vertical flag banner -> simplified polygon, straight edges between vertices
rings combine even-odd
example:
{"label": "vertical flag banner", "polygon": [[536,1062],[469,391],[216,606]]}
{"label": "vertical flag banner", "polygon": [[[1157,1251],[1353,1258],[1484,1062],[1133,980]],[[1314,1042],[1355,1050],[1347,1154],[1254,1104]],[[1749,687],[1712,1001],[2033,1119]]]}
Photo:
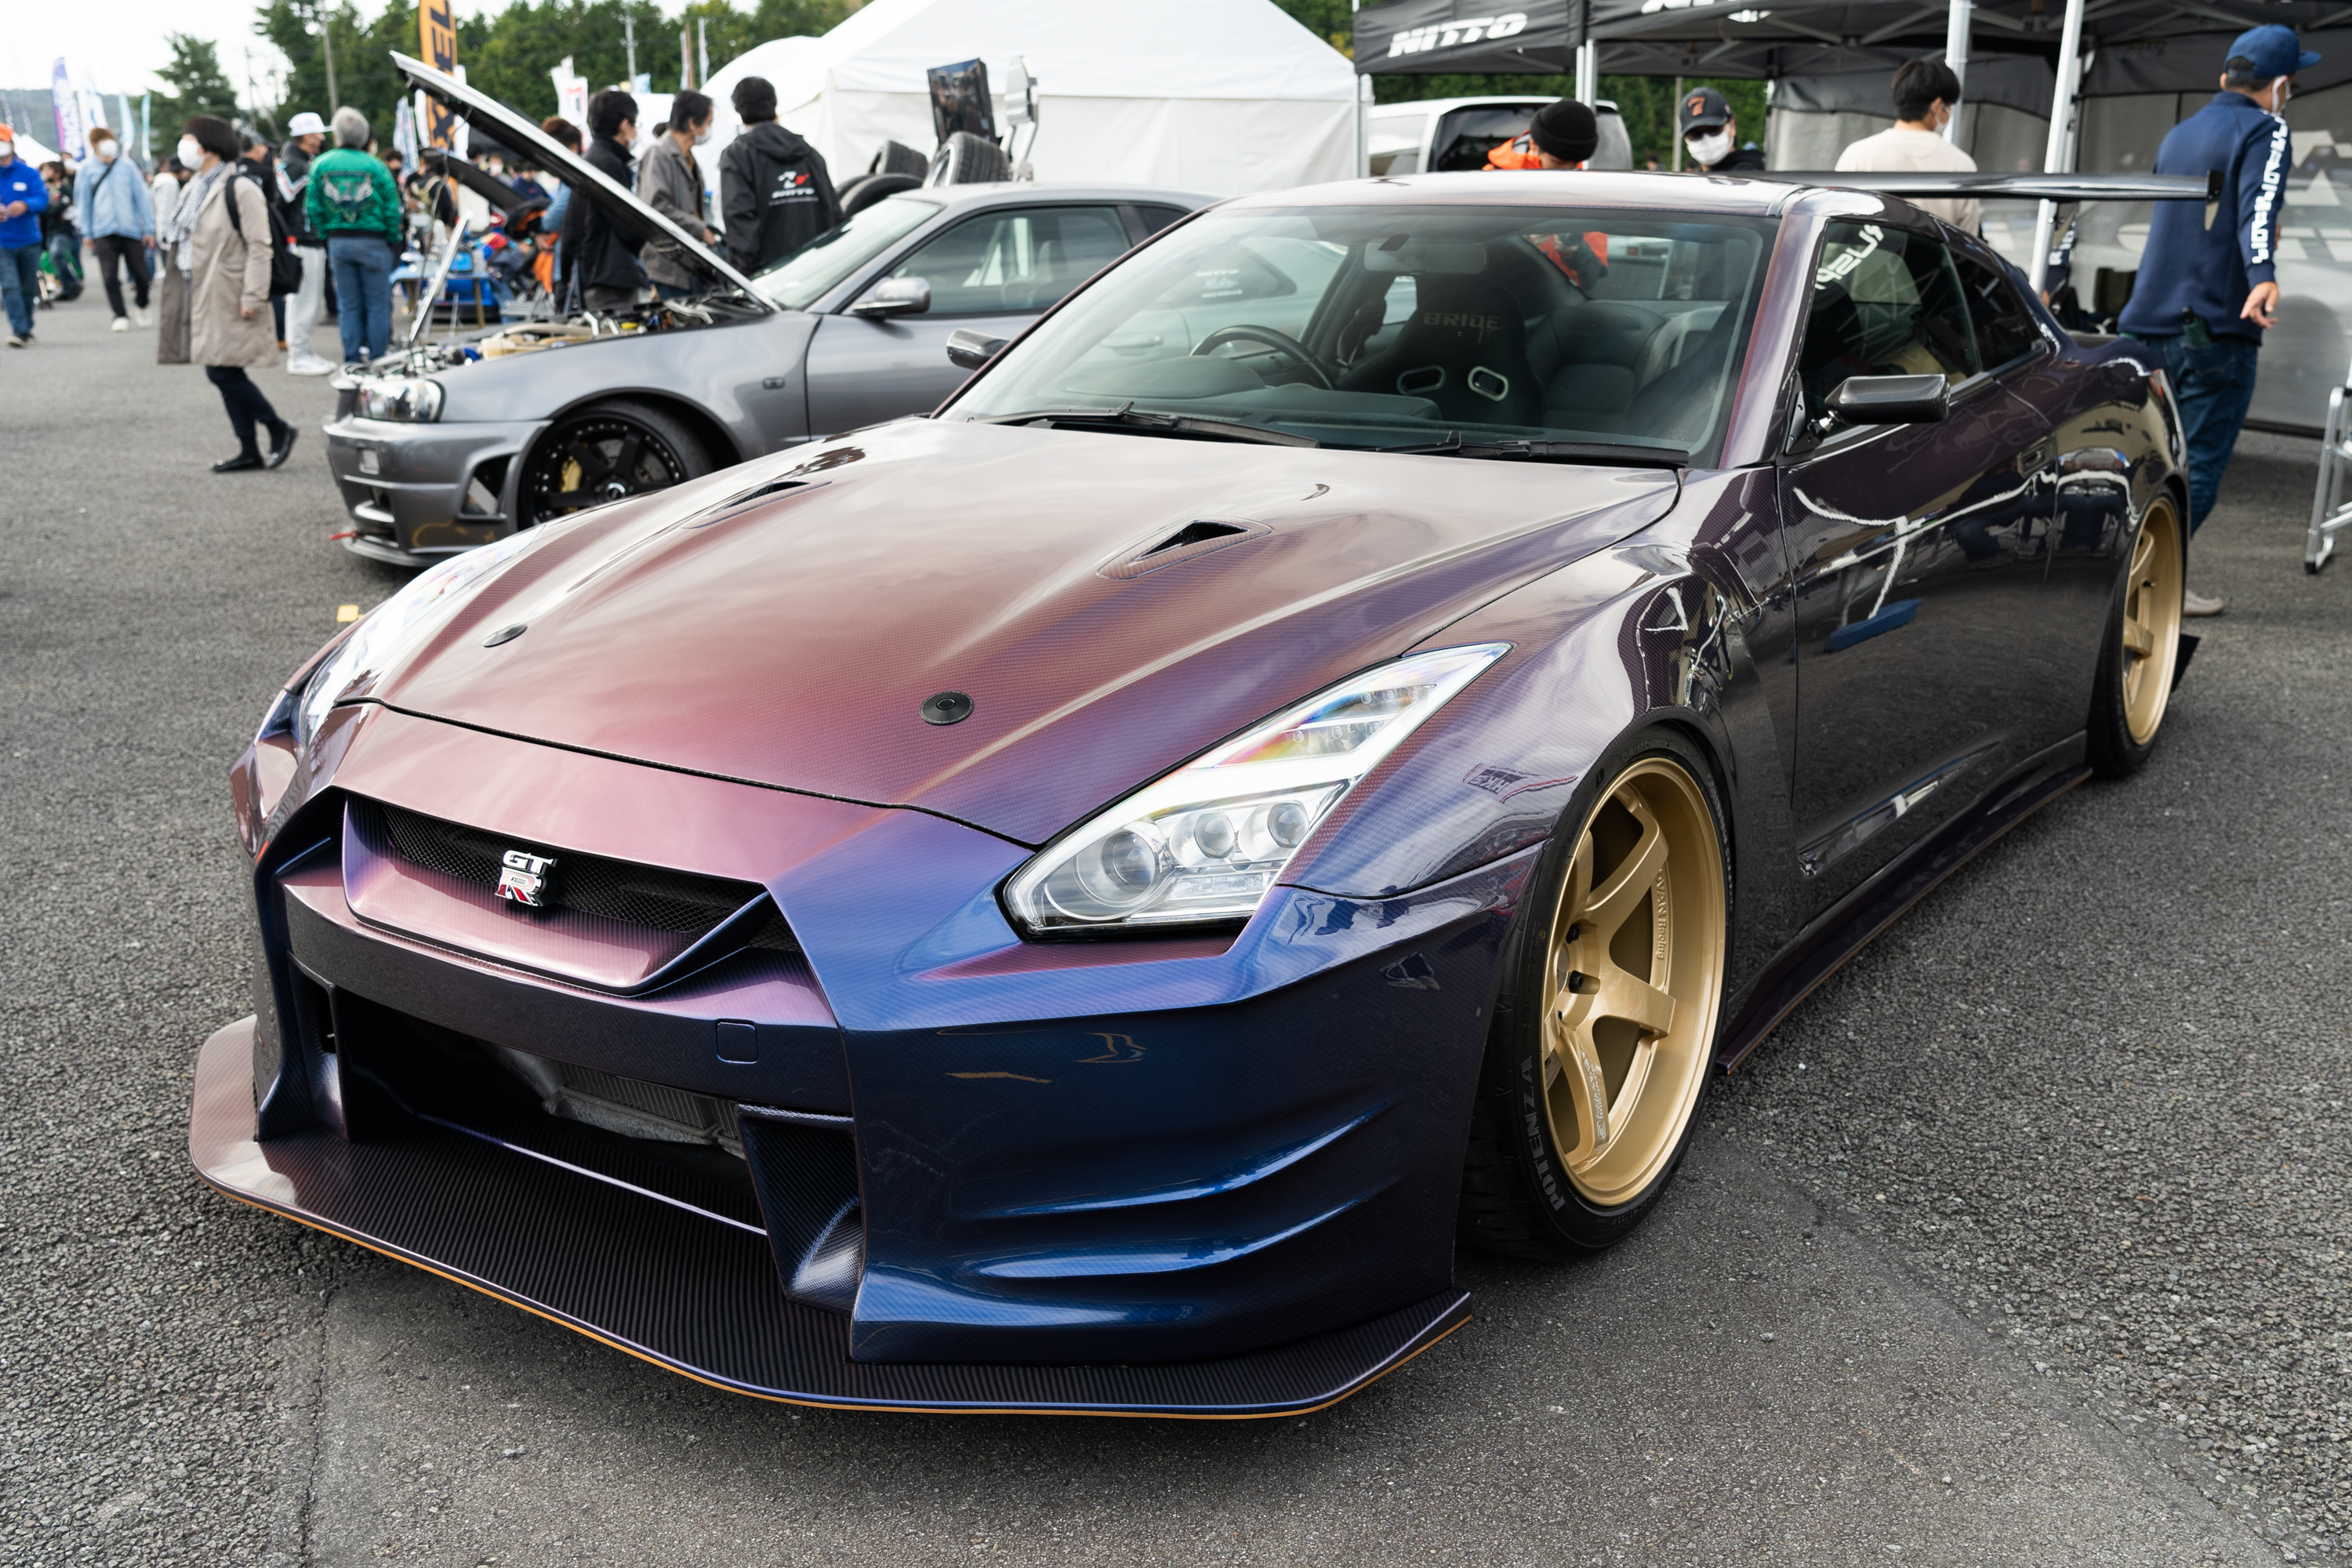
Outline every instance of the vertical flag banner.
{"label": "vertical flag banner", "polygon": [[550,73],[556,96],[558,115],[584,131],[586,123],[587,79],[574,73],[572,58],[566,56]]}
{"label": "vertical flag banner", "polygon": [[419,144],[415,113],[410,100],[403,98],[396,105],[391,144],[401,155],[407,168],[414,171],[418,165]]}
{"label": "vertical flag banner", "polygon": [[80,99],[72,84],[66,60],[61,56],[54,62],[52,77],[52,101],[57,131],[57,150],[64,157],[78,162],[89,156],[84,134],[85,125]]}
{"label": "vertical flag banner", "polygon": [[[420,33],[420,56],[424,62],[446,74],[457,75],[457,42],[449,0],[420,0],[418,10]],[[420,91],[418,116],[420,139],[425,145],[452,150],[456,144],[456,117]]]}

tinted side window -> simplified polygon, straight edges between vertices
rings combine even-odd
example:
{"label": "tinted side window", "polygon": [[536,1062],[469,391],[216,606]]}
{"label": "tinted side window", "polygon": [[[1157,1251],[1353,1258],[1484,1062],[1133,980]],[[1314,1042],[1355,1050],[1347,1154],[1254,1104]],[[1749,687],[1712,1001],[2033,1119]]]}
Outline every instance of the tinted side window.
{"label": "tinted side window", "polygon": [[1851,376],[1941,374],[1955,384],[1976,373],[1980,366],[1973,326],[1950,253],[1941,243],[1907,230],[1874,224],[1837,223],[1830,225],[1816,279],[1801,359],[1801,374],[1810,414],[1820,416],[1829,393]]}
{"label": "tinted side window", "polygon": [[933,315],[1039,312],[1058,301],[1076,285],[1129,248],[1126,231],[1115,208],[1107,207],[1008,208],[976,216],[951,227],[904,260],[889,275],[923,277],[931,286]]}
{"label": "tinted side window", "polygon": [[2044,341],[2024,299],[2010,278],[1964,254],[1956,258],[1977,335],[1983,368],[1997,369],[2035,351]]}
{"label": "tinted side window", "polygon": [[1145,237],[1158,233],[1188,215],[1184,208],[1140,203],[1135,209],[1141,218]]}

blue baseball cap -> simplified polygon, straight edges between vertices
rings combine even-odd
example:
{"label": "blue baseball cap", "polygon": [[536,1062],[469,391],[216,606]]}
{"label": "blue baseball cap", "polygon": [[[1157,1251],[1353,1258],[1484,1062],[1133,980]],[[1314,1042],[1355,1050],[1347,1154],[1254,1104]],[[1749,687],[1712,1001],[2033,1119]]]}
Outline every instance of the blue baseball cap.
{"label": "blue baseball cap", "polygon": [[2283,24],[2272,24],[2252,28],[2239,36],[2230,47],[2224,58],[2244,58],[2252,63],[2252,75],[2263,79],[2290,75],[2318,64],[2323,56],[2303,48],[2294,29]]}

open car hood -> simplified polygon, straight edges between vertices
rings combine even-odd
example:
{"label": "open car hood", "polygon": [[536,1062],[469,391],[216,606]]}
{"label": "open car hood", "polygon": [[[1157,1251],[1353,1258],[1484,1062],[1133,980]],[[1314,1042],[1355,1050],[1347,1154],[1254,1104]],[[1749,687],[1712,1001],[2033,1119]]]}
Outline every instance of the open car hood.
{"label": "open car hood", "polygon": [[[1386,455],[910,420],[764,459],[564,523],[485,584],[431,640],[384,672],[370,695],[402,710],[564,747],[838,798],[928,809],[1033,845],[1274,710],[1423,643],[1502,593],[1654,523],[1676,503],[1673,471]],[[926,722],[922,704],[941,691],[968,693],[974,706],[961,722]]]}
{"label": "open car hood", "polygon": [[590,201],[615,226],[672,258],[712,289],[735,288],[763,311],[774,309],[742,273],[627,190],[552,140],[526,117],[418,59],[390,50],[392,62],[412,87],[425,92],[457,116],[517,153],[527,151],[581,198]]}

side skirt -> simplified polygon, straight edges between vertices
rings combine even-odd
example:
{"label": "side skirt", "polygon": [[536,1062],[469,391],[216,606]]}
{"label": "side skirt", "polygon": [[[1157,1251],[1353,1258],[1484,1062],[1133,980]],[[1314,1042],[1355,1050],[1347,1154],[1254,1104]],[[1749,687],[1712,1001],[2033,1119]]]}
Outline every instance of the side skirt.
{"label": "side skirt", "polygon": [[2084,762],[2085,737],[2080,733],[2034,756],[1977,805],[1932,835],[1846,897],[1763,974],[1718,1042],[1716,1064],[1725,1071],[1735,1068],[1810,993],[1942,880],[2037,810],[2091,776]]}

